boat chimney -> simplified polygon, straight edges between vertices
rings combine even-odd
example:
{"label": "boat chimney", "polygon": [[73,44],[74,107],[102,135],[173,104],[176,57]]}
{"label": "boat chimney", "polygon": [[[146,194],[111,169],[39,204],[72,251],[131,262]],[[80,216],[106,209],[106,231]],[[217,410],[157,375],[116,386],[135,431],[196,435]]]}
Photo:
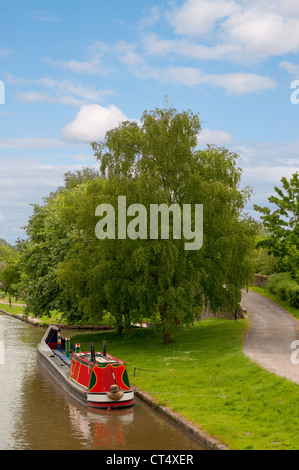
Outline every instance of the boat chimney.
{"label": "boat chimney", "polygon": [[70,355],[70,339],[71,338],[67,337],[65,339],[65,348],[66,356],[69,357]]}
{"label": "boat chimney", "polygon": [[57,348],[61,353],[62,348],[62,344],[61,329],[60,325],[57,325],[58,328],[57,333]]}
{"label": "boat chimney", "polygon": [[95,354],[94,343],[90,343],[90,350],[91,358],[91,362],[96,362]]}
{"label": "boat chimney", "polygon": [[104,337],[103,344],[103,356],[106,356],[106,341]]}

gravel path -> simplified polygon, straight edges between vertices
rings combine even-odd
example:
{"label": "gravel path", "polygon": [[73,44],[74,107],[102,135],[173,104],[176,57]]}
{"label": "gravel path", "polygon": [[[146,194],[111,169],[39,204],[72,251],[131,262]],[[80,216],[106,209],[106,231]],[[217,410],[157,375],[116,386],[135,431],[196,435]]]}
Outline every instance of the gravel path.
{"label": "gravel path", "polygon": [[[243,293],[242,300],[242,304],[247,311],[251,320],[251,326],[245,338],[244,347],[244,353],[254,361],[269,371],[299,384],[299,321],[292,316],[291,314],[271,300],[250,290],[248,293]],[[291,360],[291,354],[293,359],[298,360],[298,364],[293,364]],[[298,341],[294,348],[291,347],[293,341]]]}

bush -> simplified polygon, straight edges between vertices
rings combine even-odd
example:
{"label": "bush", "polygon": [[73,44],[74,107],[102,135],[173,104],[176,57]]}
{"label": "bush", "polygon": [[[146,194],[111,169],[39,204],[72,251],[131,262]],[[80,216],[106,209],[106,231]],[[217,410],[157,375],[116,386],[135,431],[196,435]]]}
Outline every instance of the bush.
{"label": "bush", "polygon": [[274,274],[270,276],[266,287],[270,292],[277,294],[280,299],[289,302],[290,305],[295,308],[299,308],[299,284],[291,277],[290,273],[277,273],[279,274]]}
{"label": "bush", "polygon": [[279,260],[279,258],[275,257],[272,255],[268,255],[268,249],[264,248],[254,249],[253,255],[254,271],[257,274],[268,275],[268,276],[273,274],[276,270],[277,264]]}
{"label": "bush", "polygon": [[292,307],[297,308],[299,309],[299,284],[293,286],[291,286],[288,291],[287,294],[287,300],[290,304]]}

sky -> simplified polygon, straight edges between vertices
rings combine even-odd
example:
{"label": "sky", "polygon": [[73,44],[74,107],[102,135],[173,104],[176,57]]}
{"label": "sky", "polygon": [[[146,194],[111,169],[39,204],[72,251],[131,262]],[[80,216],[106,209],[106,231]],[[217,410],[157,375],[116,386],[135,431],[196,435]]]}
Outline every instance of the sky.
{"label": "sky", "polygon": [[198,146],[203,149],[208,144],[226,147],[239,155],[238,165],[243,170],[241,187],[250,186],[254,192],[245,211],[258,220],[259,215],[253,208],[254,204],[265,206],[283,176],[289,177],[299,169],[299,73],[299,0],[206,0],[148,1],[54,0],[12,0],[8,2],[1,0],[0,5],[0,237],[13,244],[18,239],[27,237],[23,229],[32,213],[32,204],[42,204],[44,198],[63,184],[63,174],[86,166],[99,167],[93,156],[91,142],[104,140],[105,132],[125,120],[140,120],[143,111],[165,106],[165,100],[179,111],[188,110],[199,114],[202,128],[198,136]]}

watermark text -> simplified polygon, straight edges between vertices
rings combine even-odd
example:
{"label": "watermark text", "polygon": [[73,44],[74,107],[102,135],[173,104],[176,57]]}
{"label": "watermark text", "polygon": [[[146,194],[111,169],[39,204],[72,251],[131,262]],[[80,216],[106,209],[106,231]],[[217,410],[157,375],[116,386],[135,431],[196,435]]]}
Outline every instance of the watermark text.
{"label": "watermark text", "polygon": [[299,364],[299,340],[294,340],[291,344],[291,349],[295,349],[295,350],[291,355],[290,359],[292,364],[295,365]]}
{"label": "watermark text", "polygon": [[[117,219],[114,207],[110,204],[102,204],[98,205],[95,211],[95,215],[102,218],[96,224],[95,231],[97,238],[101,240],[106,238],[111,239],[124,239],[128,238],[132,240],[141,239],[148,239],[155,240],[159,238],[166,240],[170,238],[170,220],[172,217],[172,237],[175,241],[182,238],[189,241],[184,244],[184,250],[198,250],[202,247],[203,241],[203,204],[194,204],[194,214],[191,204],[183,204],[182,207],[178,204],[172,204],[168,206],[165,204],[150,204],[149,215],[146,208],[143,204],[135,203],[126,208],[126,196],[118,196]],[[127,217],[133,218],[127,224]]]}
{"label": "watermark text", "polygon": [[291,95],[290,99],[292,104],[297,105],[299,102],[299,80],[295,80],[293,81],[292,82],[290,88],[295,90],[291,93]]}

